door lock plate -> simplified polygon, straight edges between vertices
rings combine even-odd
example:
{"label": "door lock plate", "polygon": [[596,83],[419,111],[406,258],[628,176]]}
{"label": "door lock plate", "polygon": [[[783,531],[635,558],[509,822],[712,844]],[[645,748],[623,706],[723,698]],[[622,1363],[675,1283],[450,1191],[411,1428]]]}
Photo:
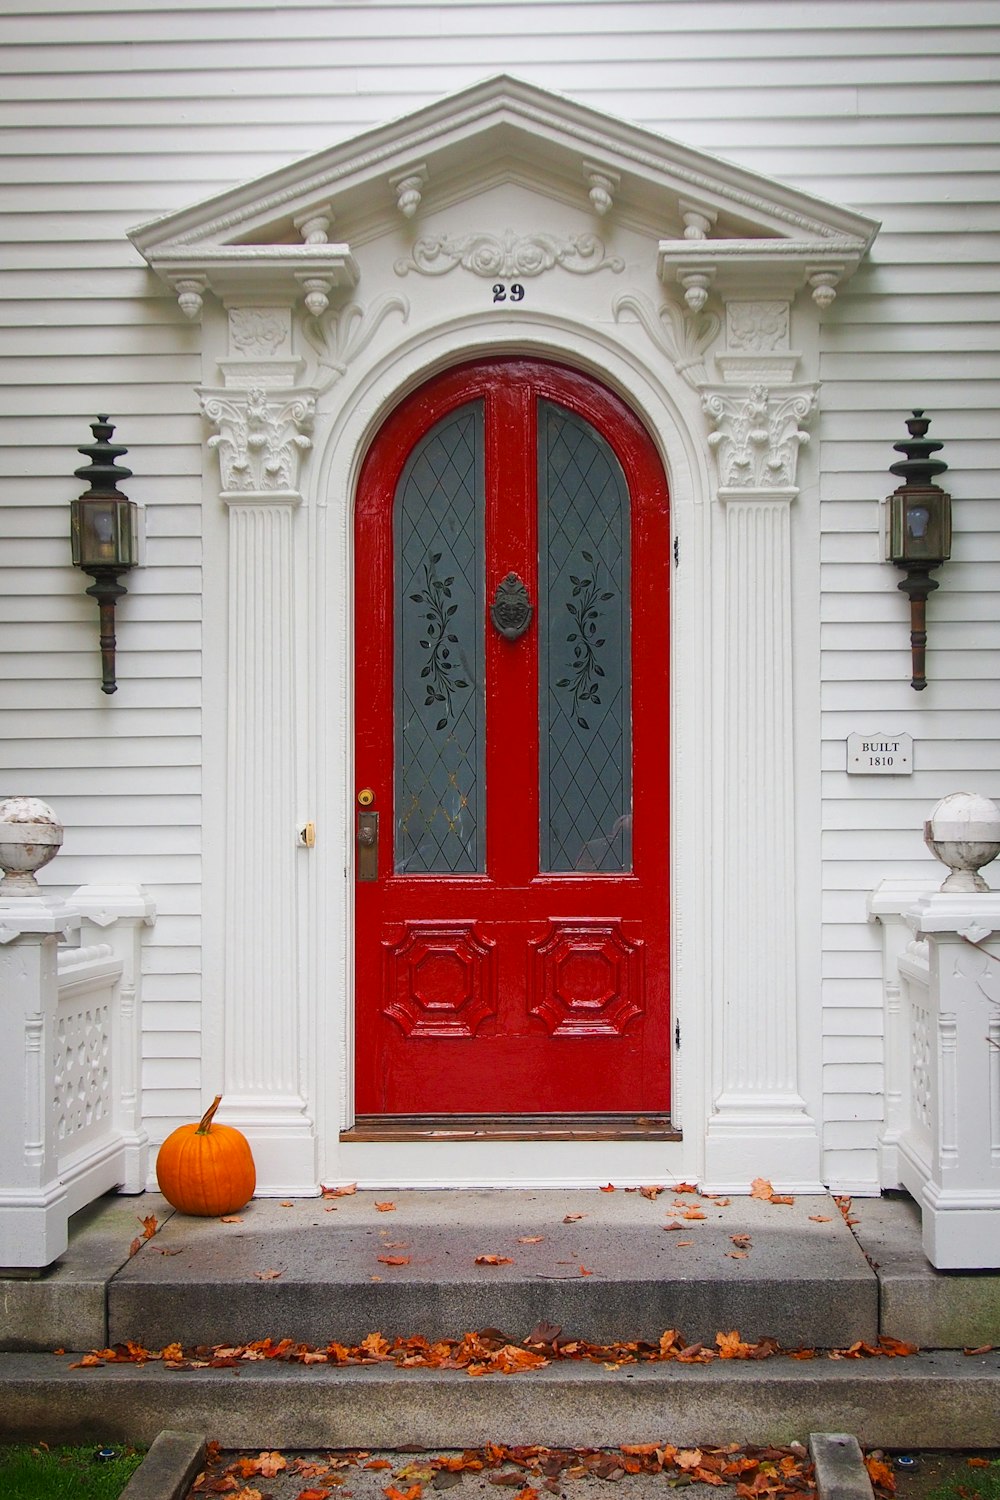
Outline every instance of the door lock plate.
{"label": "door lock plate", "polygon": [[371,882],[378,880],[378,831],[379,815],[377,811],[359,811],[357,815],[357,878],[359,882]]}

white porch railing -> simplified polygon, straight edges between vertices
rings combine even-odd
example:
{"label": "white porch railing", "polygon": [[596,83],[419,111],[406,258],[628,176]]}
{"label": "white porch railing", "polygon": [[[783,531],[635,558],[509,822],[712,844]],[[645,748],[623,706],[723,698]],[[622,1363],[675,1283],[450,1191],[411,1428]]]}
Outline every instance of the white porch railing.
{"label": "white porch railing", "polygon": [[66,1249],[69,1216],[110,1189],[136,1193],[144,1190],[149,1142],[140,1119],[139,1078],[140,1056],[139,964],[141,927],[154,919],[153,903],[139,887],[81,887],[66,904],[40,896],[0,902],[0,1047],[9,1064],[8,1083],[0,1100],[0,1268],[33,1269],[48,1265]]}
{"label": "white porch railing", "polygon": [[886,882],[869,898],[870,915],[883,923],[886,1074],[886,1111],[880,1146],[882,1187],[905,1187],[921,1208],[924,1253],[939,1269],[1000,1269],[1000,892],[918,891]]}

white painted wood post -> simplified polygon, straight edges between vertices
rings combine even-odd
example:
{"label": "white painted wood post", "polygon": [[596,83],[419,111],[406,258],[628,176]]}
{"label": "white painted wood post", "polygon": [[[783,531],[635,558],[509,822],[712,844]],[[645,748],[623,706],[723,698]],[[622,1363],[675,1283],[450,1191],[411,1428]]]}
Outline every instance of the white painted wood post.
{"label": "white painted wood post", "polygon": [[156,909],[153,899],[141,886],[122,884],[90,884],[79,887],[68,900],[68,907],[81,918],[81,943],[107,942],[122,967],[116,1023],[117,1052],[113,1068],[115,1125],[124,1145],[124,1172],[118,1191],[125,1193],[140,1193],[147,1187],[149,1139],[142,1120],[141,1095],[141,967],[142,927],[154,924]]}
{"label": "white painted wood post", "polygon": [[1000,892],[939,891],[916,902],[906,916],[912,932],[928,941],[930,975],[927,1057],[913,1056],[909,1086],[926,1092],[929,1106],[929,1155],[921,1151],[919,1138],[900,1137],[898,1148],[900,1179],[921,1207],[924,1252],[938,1269],[1000,1269]]}
{"label": "white painted wood post", "polygon": [[0,1094],[0,1268],[44,1268],[65,1251],[68,1241],[66,1192],[59,1179],[52,1084],[57,998],[57,951],[59,940],[79,925],[79,919],[62,903],[41,895],[0,899],[0,1055],[4,1060],[4,1086]]}

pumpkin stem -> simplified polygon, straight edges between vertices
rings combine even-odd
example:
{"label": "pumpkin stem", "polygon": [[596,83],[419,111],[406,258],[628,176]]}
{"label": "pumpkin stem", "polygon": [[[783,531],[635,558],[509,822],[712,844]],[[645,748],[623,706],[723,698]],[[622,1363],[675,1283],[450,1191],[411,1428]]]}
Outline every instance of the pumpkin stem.
{"label": "pumpkin stem", "polygon": [[218,1095],[203,1116],[199,1124],[195,1133],[200,1134],[207,1134],[210,1130],[211,1125],[215,1114],[222,1100],[222,1096]]}

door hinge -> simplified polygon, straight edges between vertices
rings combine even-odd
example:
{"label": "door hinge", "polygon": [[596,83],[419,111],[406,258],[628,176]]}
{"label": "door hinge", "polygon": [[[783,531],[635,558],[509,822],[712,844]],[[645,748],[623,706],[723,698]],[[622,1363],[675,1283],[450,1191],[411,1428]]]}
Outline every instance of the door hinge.
{"label": "door hinge", "polygon": [[673,545],[673,556],[675,568],[679,566],[679,538],[675,537]]}
{"label": "door hinge", "polygon": [[681,1030],[679,1020],[678,1018],[675,1022],[674,1036],[675,1048],[679,1051],[681,1044]]}

